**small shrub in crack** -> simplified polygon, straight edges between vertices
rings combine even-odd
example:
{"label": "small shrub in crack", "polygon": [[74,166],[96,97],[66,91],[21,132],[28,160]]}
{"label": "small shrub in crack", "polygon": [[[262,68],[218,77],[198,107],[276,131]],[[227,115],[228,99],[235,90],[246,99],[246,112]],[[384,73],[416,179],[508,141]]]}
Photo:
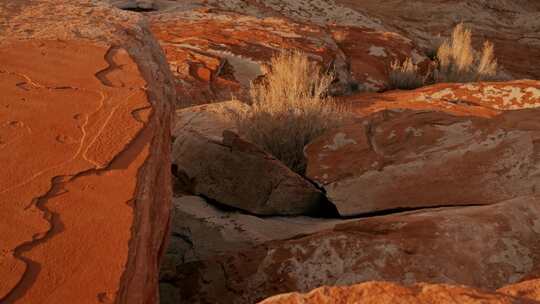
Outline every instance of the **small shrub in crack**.
{"label": "small shrub in crack", "polygon": [[401,63],[396,60],[391,65],[391,69],[389,75],[389,85],[390,89],[401,89],[406,90],[415,89],[422,86],[424,83],[424,78],[418,74],[418,66],[414,64],[412,58],[408,58]]}
{"label": "small shrub in crack", "polygon": [[306,167],[306,163],[303,151],[305,145],[329,129],[338,125],[346,111],[327,95],[327,91],[333,80],[333,76],[329,74],[322,74],[319,66],[315,63],[310,61],[307,56],[297,50],[293,52],[284,52],[272,58],[270,70],[262,82],[252,85],[250,92],[251,96],[251,105],[248,109],[235,112],[234,116],[239,132],[251,141],[273,155],[294,171],[300,174],[304,174]]}

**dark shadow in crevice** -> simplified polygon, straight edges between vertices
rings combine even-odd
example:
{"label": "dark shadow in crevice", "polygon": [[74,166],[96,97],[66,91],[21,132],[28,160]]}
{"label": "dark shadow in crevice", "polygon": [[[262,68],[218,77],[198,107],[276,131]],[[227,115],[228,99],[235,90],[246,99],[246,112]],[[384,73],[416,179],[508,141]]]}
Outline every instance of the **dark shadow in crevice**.
{"label": "dark shadow in crevice", "polygon": [[286,215],[280,214],[264,215],[256,214],[239,208],[224,204],[216,200],[201,194],[193,194],[201,197],[210,205],[222,212],[231,213],[236,213],[253,216],[264,219],[265,218],[272,218],[276,217],[291,218],[303,216],[308,217],[326,219],[339,219],[340,217],[334,204],[330,203],[326,198],[321,202],[321,206],[316,210],[309,212],[305,214],[293,215]]}
{"label": "dark shadow in crevice", "polygon": [[136,12],[140,13],[151,12],[157,11],[157,9],[155,8],[148,8],[140,7],[136,6],[138,7],[118,7],[122,10]]}
{"label": "dark shadow in crevice", "polygon": [[370,212],[363,213],[345,216],[340,216],[341,219],[359,219],[375,217],[393,215],[404,213],[406,213],[431,209],[455,208],[466,207],[475,207],[486,206],[482,204],[471,204],[455,205],[449,204],[447,205],[436,205],[432,206],[412,207],[401,207]]}

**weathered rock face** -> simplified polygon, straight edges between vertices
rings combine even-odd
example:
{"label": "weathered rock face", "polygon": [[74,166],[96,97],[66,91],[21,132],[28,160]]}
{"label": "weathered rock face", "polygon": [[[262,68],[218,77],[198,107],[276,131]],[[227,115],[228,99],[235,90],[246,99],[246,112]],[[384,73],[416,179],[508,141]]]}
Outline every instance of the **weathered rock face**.
{"label": "weathered rock face", "polygon": [[540,182],[540,156],[539,152],[540,126],[538,109],[506,112],[494,118],[459,117],[439,112],[423,111],[400,111],[396,110],[377,113],[356,124],[340,128],[328,133],[306,147],[308,161],[307,176],[325,187],[328,197],[337,207],[340,214],[347,216],[392,209],[475,204],[490,204],[525,195],[534,195]]}
{"label": "weathered rock face", "polygon": [[408,284],[418,282],[463,284],[486,289],[494,289],[521,280],[540,266],[540,211],[539,196],[518,198],[494,205],[469,207],[435,209],[355,220],[309,236],[267,243],[242,252],[224,255],[197,262],[177,266],[177,277],[170,282],[180,288],[182,298],[191,303],[253,303],[275,294],[293,291],[305,292],[322,285],[344,285],[377,280],[386,280]]}
{"label": "weathered rock face", "polygon": [[167,168],[170,162],[170,131],[171,105],[175,97],[165,59],[157,44],[139,18],[103,4],[92,4],[85,1],[11,1],[0,4],[3,23],[0,40],[0,169],[0,303],[156,303],[158,265],[168,225],[170,198],[170,177]]}
{"label": "weathered rock face", "polygon": [[[256,146],[242,139],[226,128],[227,118],[215,122],[207,119],[220,112],[207,111],[203,116],[196,116],[193,110],[188,109],[177,113],[179,117],[177,125],[180,129],[172,131],[176,137],[173,147],[173,163],[176,167],[177,175],[187,186],[189,192],[207,197],[220,203],[256,214],[267,215],[280,215],[308,214],[318,212],[323,205],[323,195],[315,186],[292,171],[276,159]],[[208,122],[197,124],[183,124],[185,112],[189,121]],[[216,129],[222,122],[224,127],[221,137],[215,135]],[[224,108],[219,104],[213,107]]]}
{"label": "weathered rock face", "polygon": [[[275,296],[261,302],[259,304],[330,304],[334,303],[351,304],[357,303],[374,304],[390,304],[394,303],[413,304],[446,303],[479,304],[540,303],[529,298],[525,297],[511,296],[500,293],[479,290],[462,286],[457,286],[438,284],[417,284],[406,287],[395,283],[375,282],[370,282],[347,287],[324,287],[318,288],[306,294],[294,293]],[[530,284],[539,284],[534,281]]]}
{"label": "weathered rock face", "polygon": [[366,116],[378,111],[390,109],[404,109],[445,112],[453,115],[464,116],[493,117],[505,110],[514,110],[540,107],[540,82],[532,80],[518,80],[506,82],[489,82],[462,84],[455,84],[443,83],[429,86],[409,91],[390,91],[382,93],[363,93],[343,98],[343,102],[349,103],[351,112],[359,116]]}
{"label": "weathered rock face", "polygon": [[[540,279],[531,279],[533,280],[528,280],[518,283],[506,286],[498,290],[501,293],[507,294],[513,296],[526,299],[534,300],[540,302]],[[538,277],[538,274],[535,275]]]}
{"label": "weathered rock face", "polygon": [[[403,208],[422,208],[448,205],[461,207],[435,209],[333,223],[304,230],[284,224],[277,231],[273,219],[216,209],[197,197],[177,199],[178,218],[175,225],[181,263],[171,263],[163,290],[175,302],[198,303],[253,303],[275,293],[298,290],[306,291],[324,284],[337,285],[384,279],[410,284],[417,282],[457,283],[492,289],[529,277],[539,266],[538,219],[539,138],[538,111],[522,109],[540,107],[540,85],[535,81],[526,80],[500,83],[440,84],[409,92],[368,93],[345,97],[361,121],[331,132],[305,149],[310,159],[309,176],[325,188],[344,216]],[[505,72],[515,77],[540,78],[540,70],[529,63],[540,57],[538,4],[520,0],[476,1],[385,1],[314,0],[298,1],[208,0],[156,1],[158,12],[149,14],[152,30],[162,45],[175,77],[180,106],[226,100],[233,94],[243,100],[250,83],[268,71],[268,61],[277,50],[301,49],[326,70],[336,70],[337,80],[331,94],[348,94],[357,89],[379,91],[387,86],[389,65],[393,60],[411,57],[424,74],[430,62],[425,55],[433,52],[439,32],[445,38],[457,20],[470,20],[476,47],[484,37],[495,42],[496,55]],[[199,107],[179,114],[175,129],[176,168],[182,191],[204,196],[253,213],[276,214],[283,204],[266,209],[268,193],[276,186],[274,173],[264,178],[245,173],[277,165],[258,149],[234,135],[230,121],[212,107]],[[516,298],[495,293],[441,285],[418,285],[411,287],[383,284],[364,292],[365,299],[381,300],[374,288],[388,288],[412,302],[440,302],[450,298],[466,301],[501,303],[522,302]],[[295,188],[304,189],[300,195],[288,187],[286,195],[305,201],[305,189],[294,174]],[[313,294],[318,300],[334,290]],[[269,180],[253,188],[253,180]]]}
{"label": "weathered rock face", "polygon": [[234,212],[220,209],[210,204],[200,197],[194,196],[180,196],[173,198],[174,214],[172,221],[170,242],[162,264],[160,278],[162,290],[165,294],[161,298],[161,303],[182,303],[179,299],[181,292],[174,285],[176,278],[176,269],[180,264],[207,260],[217,255],[235,253],[275,240],[282,240],[309,234],[331,228],[346,221],[335,219],[321,219],[302,216],[294,217],[267,217],[263,218],[239,212]]}
{"label": "weathered rock face", "polygon": [[[173,72],[177,78],[180,104],[185,104],[227,100],[233,94],[243,99],[251,82],[265,73],[271,57],[281,50],[300,50],[322,65],[324,71],[333,71],[337,77],[332,89],[332,94],[347,94],[356,89],[373,90],[378,91],[388,84],[388,67],[393,60],[413,56],[415,63],[428,63],[427,57],[408,39],[398,34],[366,28],[335,26],[331,28],[314,23],[305,23],[283,16],[279,16],[271,10],[262,11],[257,9],[232,12],[230,8],[221,6],[211,9],[195,5],[184,4],[179,7],[164,8],[163,12],[151,15],[152,29],[165,50]],[[221,1],[233,5],[232,1]]]}
{"label": "weathered rock face", "polygon": [[[189,262],[204,260],[220,254],[241,251],[269,241],[288,239],[300,235],[305,235],[331,228],[336,224],[346,222],[338,219],[320,219],[302,216],[296,217],[267,217],[263,218],[239,212],[233,212],[221,210],[205,201],[203,198],[195,196],[181,196],[173,198],[174,215],[171,228],[172,234],[172,243],[169,247],[169,253],[179,255],[174,257],[176,261]],[[174,244],[175,239],[180,244]]]}
{"label": "weathered rock face", "polygon": [[335,70],[338,79],[333,89],[334,94],[347,94],[357,89],[372,91],[378,91],[387,87],[389,66],[392,61],[411,57],[420,67],[420,73],[425,74],[429,61],[426,55],[434,52],[443,37],[447,37],[456,20],[468,20],[475,33],[474,42],[479,48],[483,37],[495,42],[497,57],[505,73],[516,78],[540,78],[540,71],[527,63],[540,57],[538,26],[538,4],[522,1],[501,0],[495,3],[473,2],[466,0],[433,3],[425,0],[412,1],[396,0],[388,1],[383,5],[373,0],[358,3],[346,0],[332,1],[292,1],[278,0],[270,2],[246,0],[222,1],[189,0],[180,2],[157,1],[158,12],[151,15],[152,29],[164,48],[176,78],[180,104],[185,105],[228,100],[232,94],[244,99],[250,81],[265,73],[267,62],[277,50],[300,49],[327,68]]}
{"label": "weathered rock face", "polygon": [[[494,42],[498,61],[514,78],[529,78],[536,79],[540,78],[540,67],[529,64],[540,60],[540,35],[538,30],[540,26],[540,3],[535,1],[520,0],[476,1],[466,0],[433,2],[428,0],[393,0],[382,2],[375,0],[371,0],[359,2],[348,0],[335,0],[336,6],[375,18],[389,30],[397,32],[411,39],[428,49],[433,48],[434,42],[438,41],[437,36],[448,37],[454,24],[464,20],[472,28],[474,36],[473,42],[480,48],[483,39],[488,39]],[[312,5],[311,10],[316,10],[322,1],[309,1]],[[286,6],[286,0],[275,1],[275,6]]]}
{"label": "weathered rock face", "polygon": [[177,138],[183,131],[194,131],[202,134],[207,137],[214,138],[222,138],[222,134],[224,130],[228,130],[234,132],[238,131],[232,116],[239,111],[247,110],[247,105],[241,102],[235,101],[228,101],[226,102],[216,103],[191,107],[184,109],[180,109],[176,111],[175,120],[172,130],[172,134],[173,138]]}
{"label": "weathered rock face", "polygon": [[494,42],[499,63],[516,78],[529,78],[536,79],[540,77],[540,67],[529,64],[540,60],[539,26],[540,3],[534,1],[522,0],[473,1],[469,0],[444,1],[416,0],[392,0],[382,3],[377,0],[358,1],[348,0],[330,0],[326,1],[314,0],[297,1],[283,0],[264,1],[242,0],[227,1],[215,0],[190,0],[182,2],[181,7],[195,7],[262,16],[276,16],[311,25],[353,27],[375,31],[395,32],[413,41],[424,48],[426,52],[430,52],[442,37],[448,37],[454,25],[462,20],[472,27],[474,35],[473,42],[480,48],[483,39],[478,37],[486,38]]}

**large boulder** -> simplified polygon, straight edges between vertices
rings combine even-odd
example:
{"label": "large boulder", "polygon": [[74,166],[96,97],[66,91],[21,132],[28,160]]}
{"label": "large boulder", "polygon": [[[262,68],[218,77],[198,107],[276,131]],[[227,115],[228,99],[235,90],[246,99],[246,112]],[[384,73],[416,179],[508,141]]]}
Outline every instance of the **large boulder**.
{"label": "large boulder", "polygon": [[326,189],[328,198],[336,205],[340,214],[348,216],[386,210],[479,204],[490,204],[526,195],[534,195],[540,182],[539,142],[540,132],[539,110],[508,111],[493,118],[458,116],[432,111],[411,111],[395,110],[378,112],[357,123],[334,130],[311,143],[306,149],[308,164],[306,175]]}
{"label": "large boulder", "polygon": [[168,303],[172,304],[183,303],[181,299],[181,292],[175,285],[177,267],[182,267],[182,264],[207,260],[217,255],[230,254],[244,250],[275,240],[282,240],[297,237],[332,228],[336,224],[345,222],[343,220],[314,218],[305,216],[287,217],[260,217],[210,204],[203,197],[182,195],[173,197],[173,212],[170,241],[161,266],[160,281],[160,287],[161,291],[160,300],[163,304]]}
{"label": "large boulder", "polygon": [[264,215],[288,215],[311,214],[319,212],[327,205],[323,194],[311,183],[292,171],[278,160],[255,145],[241,138],[234,131],[234,124],[227,114],[228,108],[238,106],[232,103],[201,106],[178,111],[176,128],[173,132],[175,139],[173,146],[173,164],[176,176],[185,183],[186,192],[204,196],[219,203],[255,214]]}
{"label": "large boulder", "polygon": [[406,284],[413,284],[419,282],[460,284],[491,290],[526,279],[540,267],[540,199],[537,195],[513,199],[493,205],[434,209],[354,220],[308,236],[269,242],[250,249],[177,266],[175,278],[170,280],[180,291],[182,298],[191,303],[253,303],[276,294],[295,291],[306,292],[317,287],[327,285],[345,285],[377,280],[391,281]]}
{"label": "large boulder", "polygon": [[370,282],[344,287],[331,286],[318,288],[304,294],[298,293],[291,293],[274,296],[259,303],[260,304],[331,304],[335,303],[348,304],[354,304],[358,303],[367,304],[392,304],[396,303],[405,304],[432,304],[436,303],[451,304],[509,304],[513,303],[532,304],[540,303],[529,298],[523,297],[517,297],[501,293],[486,291],[463,286],[458,286],[442,284],[428,284],[422,283],[409,286],[404,286],[399,284],[386,282]]}
{"label": "large boulder", "polygon": [[162,170],[170,165],[170,132],[171,106],[175,99],[172,76],[168,71],[166,61],[159,47],[140,18],[99,2],[42,0],[38,1],[11,1],[0,4],[2,27],[0,37],[0,169],[0,303],[157,303],[159,299],[157,292],[158,267],[168,227],[171,191],[169,170]]}

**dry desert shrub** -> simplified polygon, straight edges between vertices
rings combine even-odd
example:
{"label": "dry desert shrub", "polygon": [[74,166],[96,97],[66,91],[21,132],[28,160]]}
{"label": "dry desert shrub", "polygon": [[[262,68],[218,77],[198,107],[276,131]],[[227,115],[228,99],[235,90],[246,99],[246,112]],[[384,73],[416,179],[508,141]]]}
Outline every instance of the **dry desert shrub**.
{"label": "dry desert shrub", "polygon": [[404,90],[415,89],[422,86],[424,83],[424,78],[418,74],[418,66],[414,64],[412,58],[408,58],[401,63],[397,60],[392,62],[390,71],[389,76],[389,85],[391,89],[400,89]]}
{"label": "dry desert shrub", "polygon": [[464,24],[460,23],[454,29],[450,39],[435,43],[440,45],[436,52],[434,65],[431,65],[429,70],[423,78],[419,73],[418,66],[414,64],[411,58],[407,58],[404,62],[395,61],[390,65],[389,86],[392,89],[415,89],[427,83],[452,82],[467,82],[493,80],[503,80],[502,76],[498,72],[498,65],[494,53],[494,46],[490,41],[485,41],[482,50],[479,52],[474,49],[472,45],[472,34],[471,30],[466,28]]}
{"label": "dry desert shrub", "polygon": [[484,42],[484,46],[481,52],[477,52],[472,45],[472,34],[471,30],[466,28],[462,22],[455,27],[449,40],[445,40],[439,48],[437,52],[437,69],[435,70],[434,77],[435,82],[468,82],[475,81],[492,80],[496,79],[497,73],[497,62],[494,55],[494,47],[492,43],[488,41]]}
{"label": "dry desert shrub", "polygon": [[315,62],[310,62],[307,56],[298,51],[293,52],[284,52],[271,59],[271,69],[262,83],[251,85],[251,106],[246,110],[236,112],[234,116],[239,132],[251,141],[273,155],[294,171],[300,174],[305,173],[306,163],[303,151],[305,145],[329,129],[337,125],[344,115],[344,109],[337,105],[326,93],[333,80],[332,75],[322,74],[319,66]]}

